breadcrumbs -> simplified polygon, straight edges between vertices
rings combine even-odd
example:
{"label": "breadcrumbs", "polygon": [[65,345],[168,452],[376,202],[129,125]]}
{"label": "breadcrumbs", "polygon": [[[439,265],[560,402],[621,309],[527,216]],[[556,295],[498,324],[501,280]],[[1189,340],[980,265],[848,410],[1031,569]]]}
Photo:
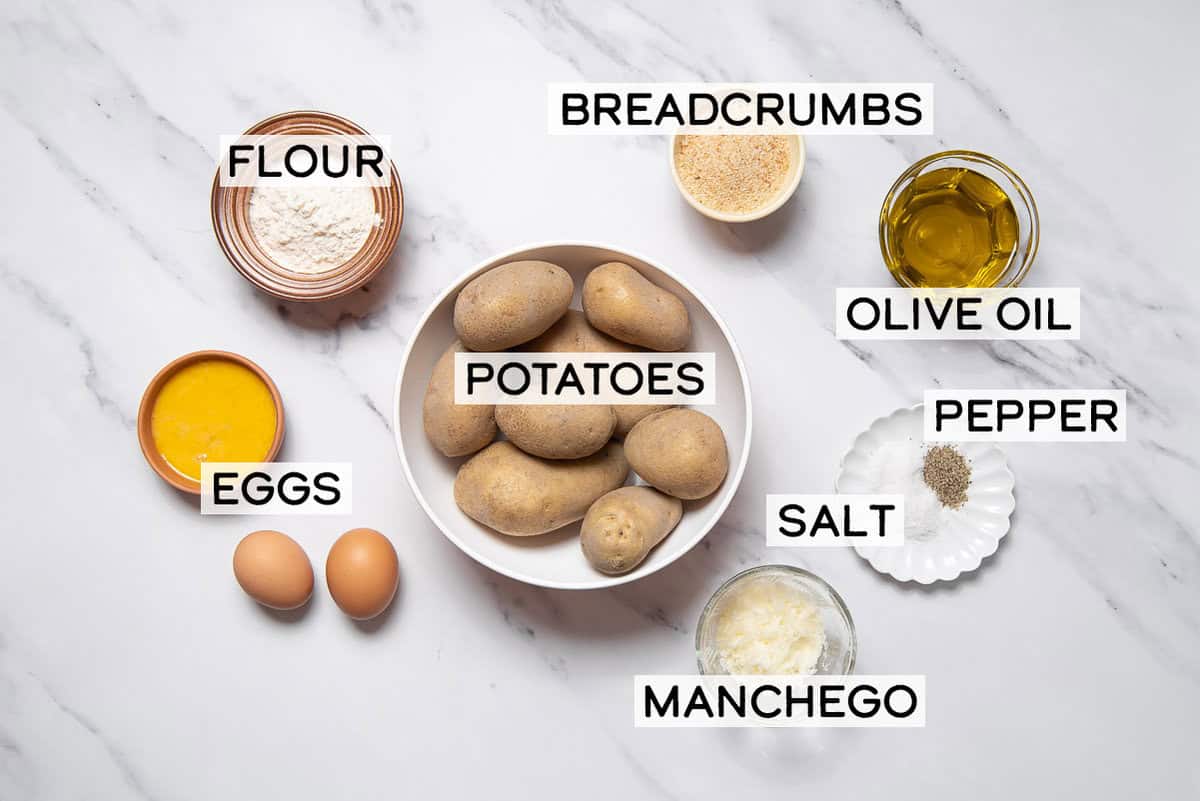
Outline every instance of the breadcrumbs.
{"label": "breadcrumbs", "polygon": [[686,191],[703,206],[725,213],[737,214],[755,211],[768,203],[783,189],[791,167],[791,153],[788,137],[759,135],[717,135],[701,136],[688,135],[679,137],[674,156],[677,171]]}

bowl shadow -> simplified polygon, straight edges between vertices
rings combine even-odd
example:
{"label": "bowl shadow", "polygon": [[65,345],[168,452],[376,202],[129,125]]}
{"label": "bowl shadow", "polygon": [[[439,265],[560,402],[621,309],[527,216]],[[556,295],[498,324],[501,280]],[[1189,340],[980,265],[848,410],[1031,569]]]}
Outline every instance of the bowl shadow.
{"label": "bowl shadow", "polygon": [[402,274],[403,248],[399,242],[378,274],[369,282],[347,294],[330,300],[305,302],[282,299],[256,289],[254,293],[255,302],[285,323],[312,330],[324,330],[335,329],[349,320],[366,326],[374,315],[386,308],[389,303],[397,299],[399,286],[403,280]]}
{"label": "bowl shadow", "polygon": [[567,639],[623,639],[637,632],[666,629],[690,639],[694,632],[701,608],[708,598],[731,573],[730,562],[735,559],[741,564],[755,560],[738,547],[739,532],[718,522],[711,532],[687,553],[655,572],[635,581],[613,587],[577,590],[555,589],[528,584],[496,572],[459,552],[460,556],[471,564],[478,581],[469,582],[467,591],[478,596],[480,605],[494,604],[510,625],[523,627],[529,635],[544,630]]}
{"label": "bowl shadow", "polygon": [[807,221],[812,217],[804,213],[806,197],[805,182],[801,181],[794,194],[786,203],[774,212],[758,220],[734,223],[718,221],[698,214],[698,227],[714,246],[722,250],[737,253],[768,253],[783,242],[786,237],[796,236],[801,237],[805,236],[809,227]]}

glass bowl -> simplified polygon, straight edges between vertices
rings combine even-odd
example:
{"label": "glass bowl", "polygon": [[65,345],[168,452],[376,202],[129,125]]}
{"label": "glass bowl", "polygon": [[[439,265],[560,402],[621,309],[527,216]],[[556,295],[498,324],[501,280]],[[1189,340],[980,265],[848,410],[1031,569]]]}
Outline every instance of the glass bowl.
{"label": "glass bowl", "polygon": [[704,675],[720,675],[729,673],[721,664],[715,641],[717,613],[729,592],[744,582],[766,579],[787,582],[800,590],[818,610],[825,633],[825,644],[816,664],[814,675],[850,675],[853,671],[856,657],[857,641],[853,620],[843,600],[831,586],[818,576],[803,569],[787,565],[763,565],[737,573],[718,588],[703,609],[698,624],[695,644],[699,671]]}
{"label": "glass bowl", "polygon": [[884,199],[879,218],[879,241],[884,261],[897,283],[905,287],[917,286],[902,268],[901,259],[891,240],[888,223],[888,218],[904,189],[919,176],[943,168],[965,168],[981,174],[995,182],[1010,198],[1017,217],[1018,231],[1017,242],[1004,269],[991,287],[1017,287],[1028,273],[1038,250],[1040,225],[1037,209],[1031,192],[1016,172],[995,158],[978,152],[963,150],[952,150],[933,154],[918,161],[905,170],[895,182]]}

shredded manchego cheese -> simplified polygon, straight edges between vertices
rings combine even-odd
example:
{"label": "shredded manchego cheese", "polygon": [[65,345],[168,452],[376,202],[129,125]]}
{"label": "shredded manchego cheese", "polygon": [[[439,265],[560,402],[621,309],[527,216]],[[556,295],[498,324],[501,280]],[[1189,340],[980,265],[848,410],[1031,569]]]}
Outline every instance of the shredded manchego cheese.
{"label": "shredded manchego cheese", "polygon": [[715,644],[722,666],[731,674],[780,675],[787,674],[812,674],[825,644],[825,633],[819,611],[803,590],[784,579],[760,577],[746,581],[732,589],[721,601],[718,609],[715,633]]}

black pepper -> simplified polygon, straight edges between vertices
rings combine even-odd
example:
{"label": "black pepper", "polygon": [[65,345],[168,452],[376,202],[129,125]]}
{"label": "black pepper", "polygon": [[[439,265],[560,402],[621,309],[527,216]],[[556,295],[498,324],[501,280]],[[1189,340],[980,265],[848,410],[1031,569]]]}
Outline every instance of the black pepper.
{"label": "black pepper", "polygon": [[943,506],[955,509],[959,508],[968,500],[967,491],[970,483],[971,469],[969,464],[959,451],[952,446],[941,445],[930,448],[926,453],[923,466],[923,477],[925,482],[936,495]]}

